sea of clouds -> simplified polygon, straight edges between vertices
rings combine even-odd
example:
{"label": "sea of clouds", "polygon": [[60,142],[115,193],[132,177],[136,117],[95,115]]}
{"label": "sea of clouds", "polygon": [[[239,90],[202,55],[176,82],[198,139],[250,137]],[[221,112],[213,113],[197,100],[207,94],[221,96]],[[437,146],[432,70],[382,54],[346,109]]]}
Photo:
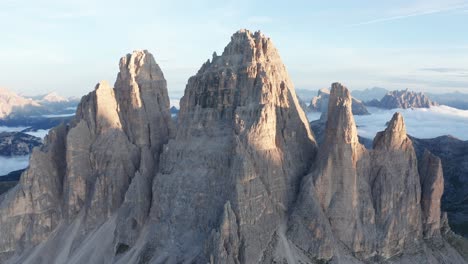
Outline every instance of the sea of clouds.
{"label": "sea of clouds", "polygon": [[[433,138],[444,135],[450,135],[463,140],[468,140],[468,110],[461,110],[443,105],[438,107],[407,109],[384,109],[368,107],[368,110],[372,115],[354,116],[358,130],[359,135],[370,139],[374,138],[377,132],[384,130],[388,121],[390,121],[395,112],[399,112],[403,115],[408,134],[418,138]],[[320,113],[308,113],[309,122],[320,118]]]}
{"label": "sea of clouds", "polygon": [[27,156],[20,156],[8,157],[0,156],[0,176],[6,175],[10,172],[26,168],[28,166],[29,162],[29,155],[25,155]]}

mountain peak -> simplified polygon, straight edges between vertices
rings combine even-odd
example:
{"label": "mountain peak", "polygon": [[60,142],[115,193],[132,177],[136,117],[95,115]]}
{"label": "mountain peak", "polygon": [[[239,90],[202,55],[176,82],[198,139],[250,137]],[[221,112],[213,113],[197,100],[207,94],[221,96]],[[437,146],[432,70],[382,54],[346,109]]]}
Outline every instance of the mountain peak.
{"label": "mountain peak", "polygon": [[[151,53],[146,50],[137,50],[132,53],[125,56],[120,59],[119,66],[120,70],[115,83],[115,95],[119,107],[124,129],[139,146],[146,145],[151,145],[151,142],[158,142],[162,139],[166,140],[171,128],[161,128],[160,123],[171,124],[169,110],[170,104],[168,95],[167,84],[162,71]],[[160,134],[156,135],[154,131],[159,131]]]}
{"label": "mountain peak", "polygon": [[407,109],[408,108],[429,108],[433,106],[438,106],[438,103],[431,100],[428,96],[421,92],[417,92],[411,91],[407,88],[404,90],[397,90],[388,92],[379,102],[373,102],[374,106],[390,109],[399,108]]}
{"label": "mountain peak", "polygon": [[402,114],[398,112],[395,112],[387,128],[389,130],[394,131],[392,132],[405,133],[406,135],[406,128]]}
{"label": "mountain peak", "polygon": [[279,58],[278,52],[270,38],[267,37],[259,31],[253,33],[248,30],[240,30],[232,35],[230,43],[226,46],[222,54],[225,58],[229,56],[228,60],[222,61],[226,65],[236,65],[241,64],[247,62],[253,62],[262,59],[278,60]]}
{"label": "mountain peak", "polygon": [[352,112],[352,99],[349,90],[344,86],[340,83],[333,83],[331,89],[330,93],[330,97],[328,107],[328,115],[326,131],[327,131],[327,140],[330,142],[340,142],[345,141],[345,143],[353,143],[358,142],[357,131],[354,119]]}
{"label": "mountain peak", "polygon": [[117,83],[120,80],[127,80],[139,82],[139,83],[144,82],[144,83],[154,81],[160,80],[164,80],[164,76],[159,66],[156,62],[152,54],[146,50],[136,50],[120,59],[119,66],[120,72],[115,86],[120,87]]}
{"label": "mountain peak", "polygon": [[68,102],[69,100],[59,95],[59,94],[55,92],[51,92],[47,94],[39,101],[44,102],[53,103],[64,102]]}
{"label": "mountain peak", "polygon": [[391,149],[406,148],[410,142],[407,136],[406,128],[402,114],[396,112],[393,116],[389,123],[387,127],[384,131],[378,132],[374,140],[374,149]]}

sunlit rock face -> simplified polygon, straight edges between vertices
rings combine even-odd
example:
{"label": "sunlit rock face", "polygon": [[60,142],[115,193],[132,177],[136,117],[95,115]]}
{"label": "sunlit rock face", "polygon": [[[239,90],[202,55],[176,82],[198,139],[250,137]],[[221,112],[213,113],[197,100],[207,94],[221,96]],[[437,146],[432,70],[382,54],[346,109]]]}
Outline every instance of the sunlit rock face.
{"label": "sunlit rock face", "polygon": [[[402,114],[396,113],[385,130],[377,134],[371,150],[367,150],[359,143],[351,107],[351,98],[348,89],[339,83],[334,83],[331,90],[327,118],[323,135],[324,141],[320,146],[310,174],[305,177],[299,197],[290,220],[289,236],[292,243],[303,251],[322,259],[335,259],[341,256],[344,264],[352,261],[343,255],[343,249],[336,245],[337,241],[343,244],[357,259],[371,261],[382,261],[386,259],[400,259],[396,256],[408,254],[416,254],[424,245],[424,239],[438,242],[446,255],[451,251],[450,247],[440,242],[440,220],[441,176],[441,171],[436,157],[427,154],[418,169],[418,161],[411,141],[407,135]],[[419,261],[427,261],[434,258],[429,252],[426,257],[413,257]],[[456,259],[452,262],[463,261],[456,253]],[[439,258],[436,262],[447,263]],[[408,258],[402,258],[396,262],[402,261]]]}
{"label": "sunlit rock face", "polygon": [[389,257],[401,252],[414,243],[418,243],[422,234],[420,196],[421,198],[421,192],[420,178],[418,172],[417,158],[411,141],[407,136],[404,122],[401,114],[395,113],[387,128],[376,135],[373,145],[374,150],[372,159],[370,180],[372,185],[373,204],[376,211],[376,221],[378,238],[377,243],[379,250],[384,257]]}
{"label": "sunlit rock face", "polygon": [[442,173],[439,159],[429,153],[419,165],[401,115],[396,113],[386,129],[376,136],[373,150],[366,150],[359,142],[352,112],[352,99],[347,88],[339,83],[332,84],[327,112],[324,143],[318,148],[281,59],[271,40],[259,32],[240,30],[234,34],[221,55],[214,54],[188,81],[176,125],[170,117],[168,92],[163,74],[150,52],[136,51],[120,59],[120,71],[113,89],[107,82],[98,83],[93,92],[83,97],[72,122],[52,129],[43,146],[33,151],[30,168],[22,175],[19,185],[0,198],[0,261],[8,263],[322,263],[464,263],[463,259],[444,239],[440,231],[440,204]]}
{"label": "sunlit rock face", "polygon": [[[316,149],[315,141],[308,127],[306,118],[298,103],[292,83],[271,40],[259,32],[253,33],[243,30],[233,35],[221,56],[214,54],[212,60],[205,63],[194,77],[189,79],[181,105],[177,135],[166,147],[161,159],[161,170],[154,180],[152,216],[158,229],[154,233],[164,240],[154,255],[176,250],[180,261],[191,259],[202,252],[206,255],[199,260],[221,263],[234,260],[246,263],[257,262],[268,248],[277,246],[277,241],[273,238],[281,226],[285,224],[288,209],[294,200],[301,177],[307,172]],[[170,219],[178,219],[178,228],[172,228]],[[177,248],[177,244],[186,245],[192,249]],[[194,248],[195,241],[202,241]],[[230,231],[226,230],[228,224]]]}
{"label": "sunlit rock face", "polygon": [[366,149],[358,142],[357,131],[351,108],[352,100],[348,89],[338,83],[333,83],[328,108],[328,117],[326,125],[326,138],[318,154],[317,165],[312,172],[319,201],[329,219],[333,231],[344,243],[355,251],[363,251],[367,248],[372,248],[371,242],[375,232],[373,225],[374,219],[374,213],[372,209],[370,195],[370,188],[367,183],[367,175],[370,161]]}

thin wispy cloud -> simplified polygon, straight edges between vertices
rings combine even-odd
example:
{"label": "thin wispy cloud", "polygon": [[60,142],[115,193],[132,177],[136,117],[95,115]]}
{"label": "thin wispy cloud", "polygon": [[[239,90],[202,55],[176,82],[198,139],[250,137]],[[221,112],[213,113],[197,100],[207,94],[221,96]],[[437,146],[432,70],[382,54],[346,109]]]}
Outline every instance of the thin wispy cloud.
{"label": "thin wispy cloud", "polygon": [[467,69],[459,68],[440,67],[439,67],[435,67],[437,68],[422,68],[419,70],[424,71],[436,72],[443,73],[453,73],[468,72],[468,70]]}
{"label": "thin wispy cloud", "polygon": [[435,14],[452,11],[457,10],[461,10],[467,8],[468,8],[468,3],[457,5],[441,8],[431,9],[418,11],[413,13],[393,16],[382,18],[365,21],[348,25],[352,27],[359,26],[374,24],[387,22],[405,19],[413,17],[425,16]]}
{"label": "thin wispy cloud", "polygon": [[[460,68],[440,67],[436,67],[432,68],[424,68],[418,69],[421,71],[430,72],[447,76],[452,76],[465,78],[468,77],[468,69]],[[466,87],[468,88],[468,83]]]}

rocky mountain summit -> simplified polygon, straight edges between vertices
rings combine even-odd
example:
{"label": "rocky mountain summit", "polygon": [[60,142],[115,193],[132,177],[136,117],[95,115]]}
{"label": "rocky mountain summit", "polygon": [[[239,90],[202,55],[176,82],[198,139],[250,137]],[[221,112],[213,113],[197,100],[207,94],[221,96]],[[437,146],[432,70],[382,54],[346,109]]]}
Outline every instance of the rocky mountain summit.
{"label": "rocky mountain summit", "polygon": [[427,166],[419,165],[411,139],[407,136],[403,119],[396,113],[386,129],[375,138],[373,150],[367,150],[359,143],[352,111],[352,99],[347,88],[338,83],[332,85],[329,98],[325,142],[318,147],[305,115],[299,104],[292,82],[271,39],[260,33],[241,30],[234,34],[221,55],[214,54],[187,83],[177,120],[170,119],[168,94],[164,75],[151,54],[146,51],[136,51],[123,57],[119,64],[120,70],[113,89],[105,82],[98,83],[94,91],[83,97],[73,121],[52,130],[41,148],[33,151],[30,167],[23,173],[19,184],[0,198],[0,260],[7,263],[370,263],[467,263],[446,240],[441,229],[446,228],[438,203],[443,192],[442,173],[438,158],[427,153]]}
{"label": "rocky mountain summit", "polygon": [[400,108],[404,109],[411,108],[428,108],[434,106],[438,106],[438,103],[431,101],[428,96],[421,92],[417,93],[417,92],[410,91],[407,89],[405,90],[388,92],[380,101],[375,99],[371,101],[366,102],[366,105],[369,106],[391,109]]}
{"label": "rocky mountain summit", "polygon": [[[320,89],[316,97],[312,98],[311,102],[307,109],[309,111],[315,111],[325,113],[327,113],[330,94],[330,90],[328,89]],[[370,114],[362,101],[352,98],[352,113],[355,115],[366,115]]]}

